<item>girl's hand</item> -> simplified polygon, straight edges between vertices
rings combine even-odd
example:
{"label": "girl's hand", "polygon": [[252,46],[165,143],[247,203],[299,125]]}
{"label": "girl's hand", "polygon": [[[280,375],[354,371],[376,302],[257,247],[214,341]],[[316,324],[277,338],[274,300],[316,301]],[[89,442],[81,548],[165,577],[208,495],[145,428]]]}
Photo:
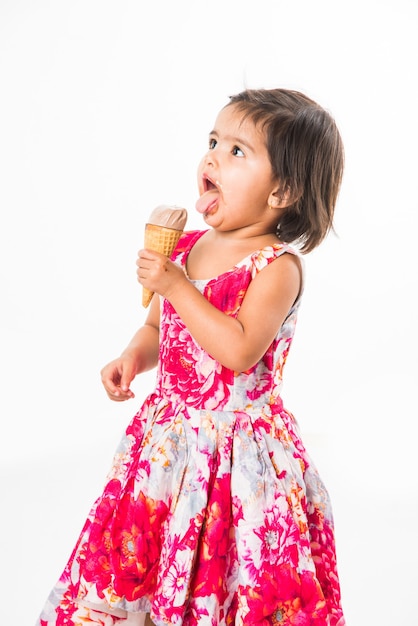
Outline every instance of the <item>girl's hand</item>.
{"label": "girl's hand", "polygon": [[140,250],[138,254],[137,264],[137,277],[140,284],[152,291],[169,299],[169,294],[173,292],[180,283],[187,280],[186,276],[181,268],[169,260],[168,257],[160,253],[147,249],[145,250]]}
{"label": "girl's hand", "polygon": [[122,401],[134,398],[134,394],[130,388],[130,385],[136,375],[153,368],[157,365],[159,350],[159,299],[154,299],[151,304],[146,323],[138,329],[134,336],[119,358],[116,359],[107,364],[101,371],[101,379],[105,389],[109,398],[115,401]]}
{"label": "girl's hand", "polygon": [[124,401],[135,397],[130,388],[130,384],[137,374],[137,369],[135,360],[129,356],[122,356],[112,361],[101,370],[101,379],[107,394],[110,399],[116,401]]}

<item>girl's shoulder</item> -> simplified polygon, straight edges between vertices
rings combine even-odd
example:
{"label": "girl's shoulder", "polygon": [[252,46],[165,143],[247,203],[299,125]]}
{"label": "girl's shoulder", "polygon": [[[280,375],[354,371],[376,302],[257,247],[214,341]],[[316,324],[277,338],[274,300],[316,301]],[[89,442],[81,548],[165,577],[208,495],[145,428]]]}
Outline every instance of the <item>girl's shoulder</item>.
{"label": "girl's shoulder", "polygon": [[296,310],[304,291],[305,283],[305,271],[304,262],[301,253],[295,248],[286,243],[278,242],[279,243],[267,246],[252,254],[248,259],[244,259],[242,263],[246,263],[253,279],[266,267],[275,260],[285,255],[291,255],[298,268],[300,282],[299,285],[299,292],[291,310]]}

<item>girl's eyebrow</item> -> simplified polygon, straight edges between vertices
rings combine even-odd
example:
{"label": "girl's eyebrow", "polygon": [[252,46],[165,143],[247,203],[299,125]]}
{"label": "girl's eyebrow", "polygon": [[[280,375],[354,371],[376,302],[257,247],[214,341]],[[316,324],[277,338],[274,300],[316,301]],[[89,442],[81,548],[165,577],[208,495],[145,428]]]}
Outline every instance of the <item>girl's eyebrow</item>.
{"label": "girl's eyebrow", "polygon": [[[224,141],[225,140],[233,143],[237,143],[244,146],[249,150],[253,152],[254,150],[252,146],[247,142],[241,138],[231,135],[227,135],[223,136]],[[219,138],[219,134],[214,128],[209,134],[210,137],[214,137]]]}

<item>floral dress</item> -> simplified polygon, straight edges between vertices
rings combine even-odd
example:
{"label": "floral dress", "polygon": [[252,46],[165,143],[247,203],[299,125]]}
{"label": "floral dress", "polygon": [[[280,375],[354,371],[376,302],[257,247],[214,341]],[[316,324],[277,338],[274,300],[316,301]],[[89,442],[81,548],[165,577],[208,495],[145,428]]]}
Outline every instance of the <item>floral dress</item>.
{"label": "floral dress", "polygon": [[[228,369],[199,347],[169,302],[161,299],[160,351],[156,387],[132,420],[116,454],[104,491],[93,507],[71,557],[40,618],[38,626],[70,626],[123,623],[105,612],[120,615],[148,612],[156,626],[168,624],[190,626],[344,626],[336,564],[332,516],[328,495],[301,441],[294,417],[284,408],[280,396],[283,369],[295,329],[299,300],[294,304],[277,335],[261,360],[247,371],[239,373]],[[253,253],[216,279],[191,281],[212,304],[232,317],[236,317],[250,282],[264,267],[284,253],[296,253],[288,245],[278,244]],[[188,253],[203,231],[193,231],[183,235],[171,259],[185,268]],[[104,619],[95,621],[87,610],[82,616],[79,608],[89,606],[99,608]]]}

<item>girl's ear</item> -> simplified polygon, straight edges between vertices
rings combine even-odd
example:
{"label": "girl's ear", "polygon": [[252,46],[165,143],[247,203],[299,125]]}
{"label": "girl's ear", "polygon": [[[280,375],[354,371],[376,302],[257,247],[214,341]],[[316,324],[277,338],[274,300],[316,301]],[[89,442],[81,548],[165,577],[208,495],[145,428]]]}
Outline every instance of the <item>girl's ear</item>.
{"label": "girl's ear", "polygon": [[284,184],[286,185],[281,185],[273,191],[271,193],[268,200],[268,205],[273,208],[282,209],[286,208],[294,204],[299,198],[299,194],[295,193],[294,192],[289,184]]}

